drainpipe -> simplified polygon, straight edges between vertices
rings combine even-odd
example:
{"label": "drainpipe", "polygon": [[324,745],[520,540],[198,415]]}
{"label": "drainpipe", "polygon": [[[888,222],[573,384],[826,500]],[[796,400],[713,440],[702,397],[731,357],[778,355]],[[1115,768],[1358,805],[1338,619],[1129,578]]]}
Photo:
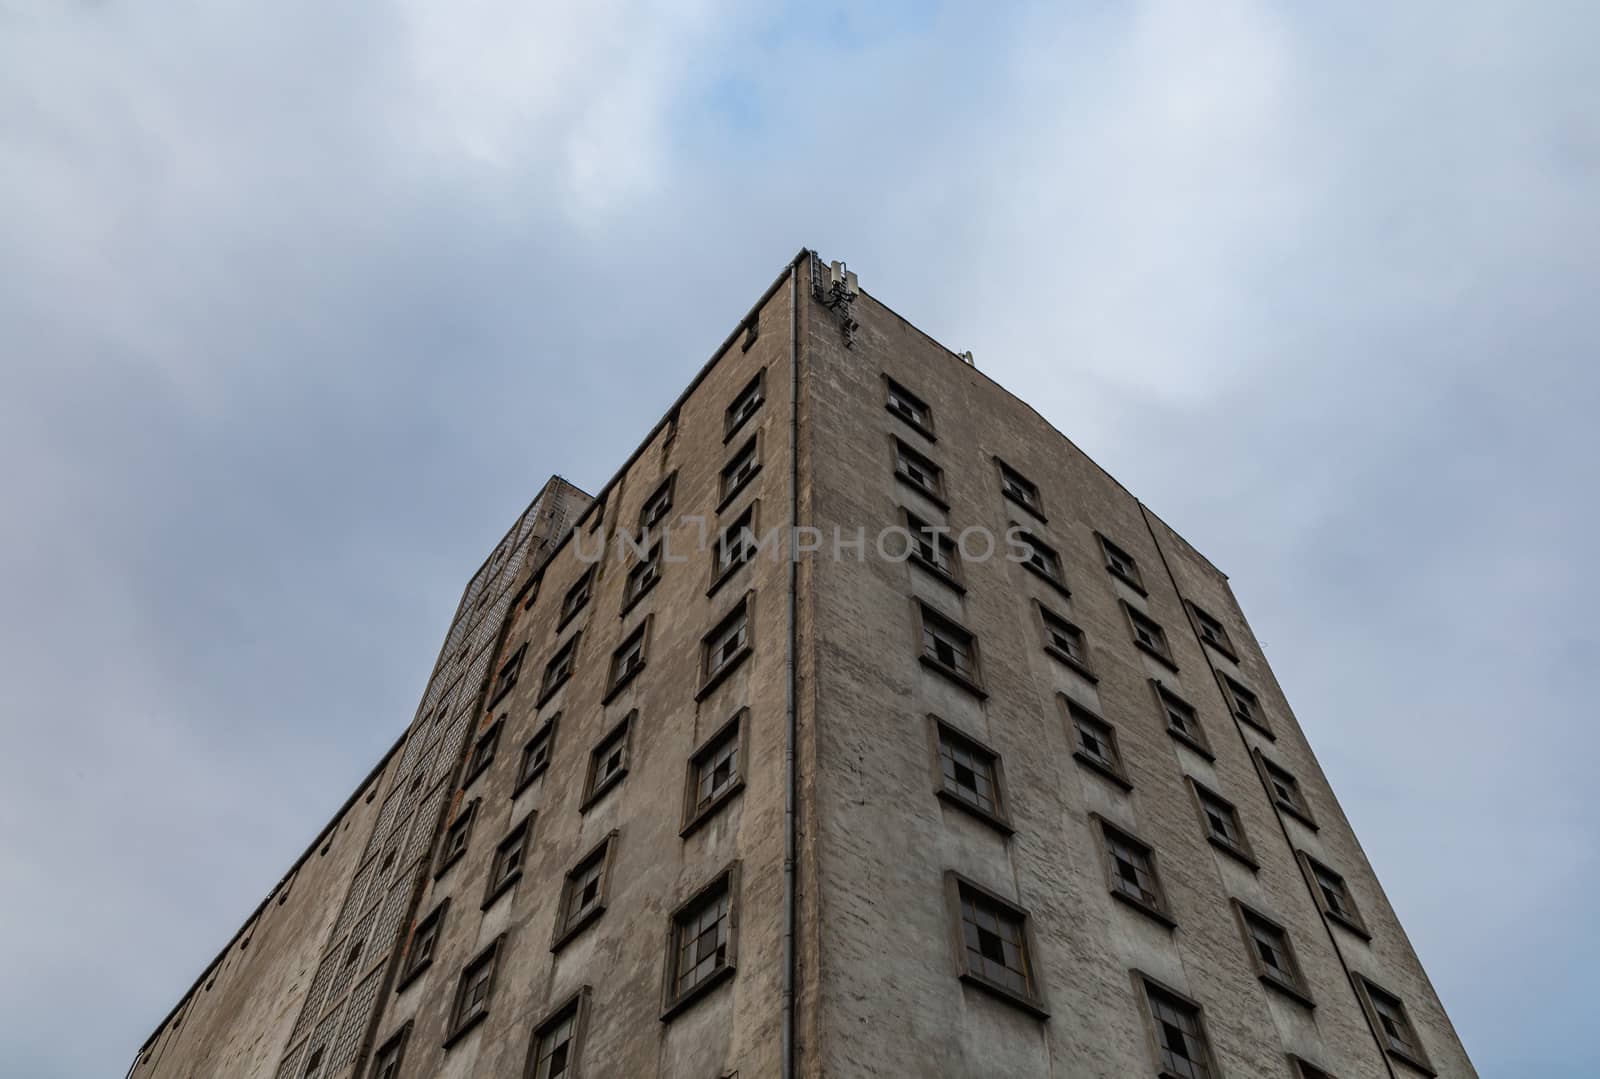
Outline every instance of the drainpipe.
{"label": "drainpipe", "polygon": [[783,871],[784,915],[781,1043],[782,1079],[793,1079],[795,1072],[795,1012],[797,896],[796,834],[797,770],[796,652],[797,636],[798,567],[796,534],[799,523],[798,398],[799,387],[798,362],[798,274],[805,253],[790,264],[791,299],[789,361],[791,375],[789,441],[790,473],[790,523],[788,569],[788,616],[786,666],[785,806],[784,815],[785,845]]}

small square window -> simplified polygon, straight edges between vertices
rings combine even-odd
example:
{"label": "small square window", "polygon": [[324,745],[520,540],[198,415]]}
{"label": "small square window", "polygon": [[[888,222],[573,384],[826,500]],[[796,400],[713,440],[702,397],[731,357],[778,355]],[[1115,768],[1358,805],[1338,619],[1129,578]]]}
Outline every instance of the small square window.
{"label": "small square window", "polygon": [[663,992],[663,1020],[669,1019],[688,1004],[734,973],[737,958],[739,866],[736,861],[672,913]]}
{"label": "small square window", "polygon": [[1386,1052],[1431,1076],[1435,1074],[1404,1004],[1400,998],[1386,991],[1363,976],[1358,975],[1357,979],[1362,991],[1363,1001],[1380,1032]]}
{"label": "small square window", "polygon": [[738,518],[719,533],[715,546],[712,584],[708,594],[713,592],[741,566],[753,559],[761,548],[755,524],[759,501],[751,503]]}
{"label": "small square window", "polygon": [[1189,777],[1188,782],[1195,801],[1206,836],[1211,843],[1243,862],[1254,871],[1258,866],[1247,840],[1236,808],[1233,804]]}
{"label": "small square window", "polygon": [[725,414],[725,442],[731,439],[759,410],[764,400],[764,381],[765,369],[762,369],[746,386],[728,407]]}
{"label": "small square window", "polygon": [[935,757],[936,779],[935,791],[940,798],[975,815],[1008,834],[1012,831],[1005,799],[1001,759],[997,752],[930,715]]}
{"label": "small square window", "polygon": [[1158,622],[1124,602],[1123,607],[1130,626],[1134,642],[1139,648],[1173,670],[1177,670],[1177,665],[1172,656],[1164,630]]}
{"label": "small square window", "polygon": [[431,964],[450,901],[447,897],[441,902],[422,921],[418,922],[412,932],[397,985],[396,992],[406,987]]}
{"label": "small square window", "polygon": [[492,903],[513,886],[521,876],[536,816],[530,812],[497,847],[491,862],[487,890],[482,906],[486,910]]}
{"label": "small square window", "polygon": [[1237,654],[1227,630],[1221,622],[1191,601],[1188,605],[1195,620],[1198,634],[1203,641],[1237,662]]}
{"label": "small square window", "polygon": [[934,437],[931,412],[926,403],[906,389],[899,383],[885,376],[886,391],[886,406],[889,411],[919,433],[930,439]]}
{"label": "small square window", "polygon": [[1132,785],[1124,768],[1115,731],[1111,725],[1088,709],[1063,695],[1058,695],[1058,699],[1065,707],[1072,732],[1075,758],[1114,781],[1125,789],[1131,789]]}
{"label": "small square window", "polygon": [[1158,680],[1151,680],[1157,704],[1168,732],[1172,737],[1185,744],[1208,760],[1214,760],[1214,755],[1195,708]]}
{"label": "small square window", "polygon": [[1037,973],[1034,968],[1034,950],[1027,912],[997,894],[949,870],[946,874],[947,901],[952,905],[958,933],[957,968],[961,980],[1018,1005],[1038,1017],[1047,1018]]}
{"label": "small square window", "polygon": [[1000,477],[1001,489],[1006,498],[1021,506],[1039,519],[1043,520],[1042,504],[1037,486],[1005,463],[996,459]]}
{"label": "small square window", "polygon": [[1096,536],[1101,547],[1107,570],[1142,595],[1146,594],[1138,564],[1134,558],[1103,535],[1097,532]]}
{"label": "small square window", "polygon": [[1262,981],[1309,1006],[1314,1006],[1308,994],[1308,988],[1287,932],[1282,926],[1235,900],[1233,904],[1257,973]]}
{"label": "small square window", "polygon": [[444,1046],[449,1048],[488,1014],[499,956],[504,940],[503,934],[469,963],[462,973],[452,1006]]}
{"label": "small square window", "polygon": [[919,615],[922,663],[954,680],[967,689],[982,694],[976,639],[968,630],[924,604],[918,603],[917,608]]}
{"label": "small square window", "polygon": [[1263,779],[1278,808],[1296,818],[1313,830],[1318,827],[1311,813],[1309,804],[1297,779],[1284,768],[1268,759],[1257,749],[1253,754]]}
{"label": "small square window", "polygon": [[1270,737],[1275,737],[1259,699],[1253,691],[1226,674],[1221,674],[1220,678],[1234,714],[1237,718]]}
{"label": "small square window", "polygon": [[643,555],[639,559],[629,571],[624,588],[623,613],[627,612],[653,588],[660,578],[661,554],[662,548],[660,544],[656,544]]}
{"label": "small square window", "polygon": [[653,618],[647,617],[641,625],[623,641],[613,653],[608,679],[608,687],[602,703],[607,703],[617,695],[646,665],[649,636]]}
{"label": "small square window", "polygon": [[469,758],[462,786],[467,787],[491,764],[496,754],[504,723],[504,716],[493,723],[477,740]]}
{"label": "small square window", "polygon": [[1111,892],[1114,896],[1171,927],[1174,923],[1158,876],[1154,852],[1148,845],[1099,817],[1095,817],[1103,836]]}
{"label": "small square window", "polygon": [[950,534],[948,526],[934,525],[905,510],[904,515],[905,527],[910,535],[909,557],[911,561],[925,568],[944,581],[955,586],[960,590],[960,564],[957,544]]}
{"label": "small square window", "polygon": [[748,594],[702,641],[701,686],[696,698],[702,698],[751,653],[751,598]]}
{"label": "small square window", "polygon": [[627,775],[628,767],[629,743],[632,723],[637,713],[631,712],[607,734],[591,753],[584,790],[584,796],[579,809],[585,810]]}
{"label": "small square window", "polygon": [[1313,895],[1324,915],[1365,939],[1370,939],[1370,935],[1360,915],[1345,879],[1333,870],[1300,851],[1298,855],[1303,867],[1313,883]]}
{"label": "small square window", "polygon": [[688,764],[681,835],[686,835],[706,820],[744,786],[744,728],[745,710],[741,709],[691,755]]}
{"label": "small square window", "polygon": [[675,471],[663,481],[641,507],[639,526],[642,533],[648,534],[664,526],[673,507],[676,475]]}
{"label": "small square window", "polygon": [[551,698],[572,675],[581,634],[575,634],[556,652],[547,665],[541,683],[537,704],[542,705]]}
{"label": "small square window", "polygon": [[561,716],[558,712],[550,718],[534,735],[524,747],[520,761],[513,797],[520,793],[548,767],[552,751],[557,723]]}
{"label": "small square window", "polygon": [[496,677],[495,686],[490,698],[489,707],[493,707],[500,700],[507,695],[516,684],[527,647],[525,642],[510,656],[500,669]]}
{"label": "small square window", "polygon": [[896,438],[894,442],[895,452],[895,473],[897,478],[915,488],[931,499],[937,505],[944,506],[944,483],[942,470],[930,460]]}
{"label": "small square window", "polygon": [[375,1052],[371,1069],[368,1073],[369,1079],[399,1079],[405,1049],[413,1023],[408,1021]]}
{"label": "small square window", "polygon": [[468,846],[479,800],[475,798],[463,808],[445,832],[438,866],[434,873],[436,878],[441,875],[464,854]]}
{"label": "small square window", "polygon": [[570,587],[563,600],[558,621],[557,630],[573,619],[587,604],[591,598],[596,569],[591,566],[582,575],[575,584]]}
{"label": "small square window", "polygon": [[1141,974],[1135,974],[1136,982],[1145,994],[1151,1034],[1161,1076],[1173,1079],[1216,1079],[1218,1074],[1213,1058],[1201,1008],[1195,1003]]}
{"label": "small square window", "polygon": [[618,832],[612,831],[567,874],[562,889],[552,950],[557,950],[605,912],[611,868]]}
{"label": "small square window", "polygon": [[1078,626],[1040,604],[1038,608],[1044,633],[1044,645],[1045,651],[1093,681],[1097,680],[1090,662],[1085,633]]}
{"label": "small square window", "polygon": [[751,437],[724,467],[720,475],[720,488],[719,509],[726,506],[738,495],[760,470],[759,441],[757,437]]}
{"label": "small square window", "polygon": [[526,1070],[527,1079],[573,1079],[578,1074],[579,1058],[587,1017],[589,988],[586,986],[555,1009],[535,1027]]}
{"label": "small square window", "polygon": [[1014,561],[1019,561],[1029,570],[1042,578],[1059,591],[1066,593],[1066,586],[1059,556],[1055,549],[1031,533],[1014,529],[1008,540],[1016,553],[1008,556]]}

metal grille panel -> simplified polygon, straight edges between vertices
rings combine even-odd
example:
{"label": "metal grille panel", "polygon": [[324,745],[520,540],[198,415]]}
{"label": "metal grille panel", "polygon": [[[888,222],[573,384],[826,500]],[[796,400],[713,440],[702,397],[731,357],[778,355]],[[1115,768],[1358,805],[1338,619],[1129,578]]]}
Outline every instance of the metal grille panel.
{"label": "metal grille panel", "polygon": [[380,968],[371,973],[353,992],[345,1013],[345,1021],[336,1046],[331,1052],[326,1074],[333,1075],[353,1060],[372,1015],[375,1000],[384,970]]}

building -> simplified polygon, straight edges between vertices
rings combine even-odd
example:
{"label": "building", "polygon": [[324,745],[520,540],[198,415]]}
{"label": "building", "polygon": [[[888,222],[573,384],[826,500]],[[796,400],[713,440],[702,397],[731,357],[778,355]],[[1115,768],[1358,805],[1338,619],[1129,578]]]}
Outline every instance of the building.
{"label": "building", "polygon": [[132,1076],[312,1079],[497,1076],[677,1079],[944,1076],[1382,1079],[1475,1073],[1220,571],[1022,402],[859,289],[853,276],[801,251],[594,500],[553,479],[470,583],[408,732],[139,1051]]}

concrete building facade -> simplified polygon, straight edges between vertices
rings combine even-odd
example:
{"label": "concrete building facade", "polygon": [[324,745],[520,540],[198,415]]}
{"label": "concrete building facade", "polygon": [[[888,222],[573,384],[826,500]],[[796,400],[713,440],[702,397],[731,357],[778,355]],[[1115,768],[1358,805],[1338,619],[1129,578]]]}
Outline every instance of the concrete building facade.
{"label": "concrete building facade", "polygon": [[594,500],[553,479],[469,584],[423,701],[405,736],[140,1050],[131,1075],[313,1079],[510,1076],[540,1079],[963,1076],[1387,1079],[1476,1075],[1220,571],[1030,408],[861,290],[851,275],[801,251]]}

